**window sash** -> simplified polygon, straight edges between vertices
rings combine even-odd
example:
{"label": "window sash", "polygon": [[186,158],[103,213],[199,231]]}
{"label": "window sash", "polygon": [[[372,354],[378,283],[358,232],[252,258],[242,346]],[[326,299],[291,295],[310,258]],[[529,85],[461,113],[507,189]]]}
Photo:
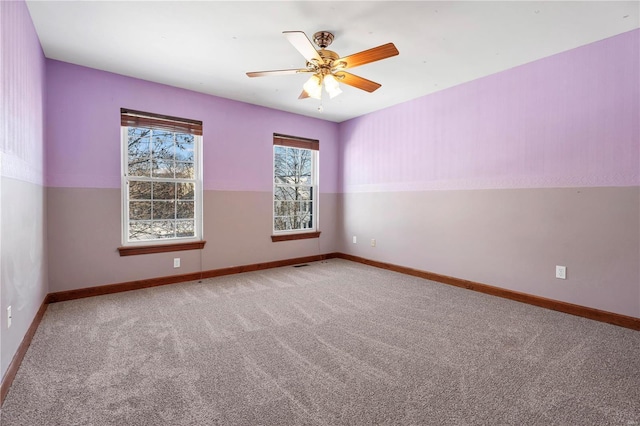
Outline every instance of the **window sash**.
{"label": "window sash", "polygon": [[[272,172],[274,178],[272,200],[272,225],[274,234],[284,234],[313,232],[318,229],[318,156],[319,151],[316,149],[309,149],[306,145],[302,146],[280,143],[281,139],[274,133],[273,165]],[[288,183],[276,182],[275,176],[276,170],[276,146],[283,146],[291,148],[312,150],[311,171],[311,183]],[[277,189],[289,188],[297,191],[299,189],[308,190],[310,194],[310,199],[303,199],[277,198]],[[298,205],[293,215],[278,215],[276,211],[277,203],[297,203]],[[292,222],[299,224],[299,227],[288,229],[275,229],[278,223],[283,224]],[[310,211],[306,212],[300,209],[304,206],[304,203],[308,203],[311,207]],[[311,226],[306,226],[309,222]],[[300,220],[301,218],[309,220]]]}
{"label": "window sash", "polygon": [[[122,239],[123,245],[149,245],[174,241],[200,241],[202,237],[202,177],[201,154],[202,143],[201,136],[194,135],[193,150],[193,162],[189,161],[185,163],[193,164],[194,172],[194,178],[151,176],[143,176],[129,175],[129,165],[128,128],[136,126],[121,126],[122,162]],[[132,198],[130,192],[130,185],[135,182],[148,182],[152,185],[160,183],[170,183],[174,185],[173,198],[155,198],[154,193],[150,192],[149,198]],[[154,227],[172,229],[172,236],[163,237],[162,233],[156,234],[150,233],[156,237],[137,239],[131,239],[131,224],[148,225],[152,232]],[[151,202],[151,214],[149,218],[143,219],[131,219],[130,202],[137,203]],[[172,218],[157,218],[153,216],[153,205],[155,203],[174,203]],[[176,185],[189,184],[193,185],[193,198],[180,198]],[[193,203],[193,215],[189,217],[180,217],[178,209],[180,203]],[[185,231],[189,231],[192,226],[194,235],[179,235]],[[180,130],[171,133],[185,133]],[[166,127],[161,131],[169,131]],[[181,162],[175,160],[175,153],[173,162]],[[149,159],[153,157],[152,152]]]}

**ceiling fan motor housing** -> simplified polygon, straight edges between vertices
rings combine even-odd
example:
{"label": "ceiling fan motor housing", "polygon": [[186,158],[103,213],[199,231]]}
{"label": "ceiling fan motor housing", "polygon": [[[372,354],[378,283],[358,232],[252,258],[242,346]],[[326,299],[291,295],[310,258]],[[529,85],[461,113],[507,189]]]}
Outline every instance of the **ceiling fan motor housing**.
{"label": "ceiling fan motor housing", "polygon": [[324,63],[322,64],[317,63],[315,60],[307,63],[307,69],[320,74],[325,75],[329,74],[337,70],[342,62],[335,62],[340,56],[336,52],[329,50],[323,49],[318,51],[319,56],[321,57]]}
{"label": "ceiling fan motor housing", "polygon": [[331,32],[325,31],[319,31],[314,34],[313,39],[316,44],[317,45],[321,48],[323,49],[329,46],[332,42],[334,38],[334,36]]}

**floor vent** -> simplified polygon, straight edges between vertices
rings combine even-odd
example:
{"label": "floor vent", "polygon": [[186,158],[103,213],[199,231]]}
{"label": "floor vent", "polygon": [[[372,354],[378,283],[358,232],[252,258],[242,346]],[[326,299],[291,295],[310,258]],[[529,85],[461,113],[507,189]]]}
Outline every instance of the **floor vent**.
{"label": "floor vent", "polygon": [[292,267],[297,268],[309,266],[308,264],[301,264],[299,265],[295,265]]}

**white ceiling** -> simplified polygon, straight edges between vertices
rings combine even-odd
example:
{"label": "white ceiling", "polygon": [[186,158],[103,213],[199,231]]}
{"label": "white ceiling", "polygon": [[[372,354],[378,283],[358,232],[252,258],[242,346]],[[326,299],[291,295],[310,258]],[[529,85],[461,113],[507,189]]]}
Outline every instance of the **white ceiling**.
{"label": "white ceiling", "polygon": [[[360,2],[262,1],[258,2],[184,1],[43,1],[28,0],[27,4],[46,57],[236,100],[339,122],[640,27],[639,2],[585,1],[563,2],[452,2]],[[372,94],[344,85],[342,95],[330,100],[324,95],[323,112],[318,112],[319,100],[297,100],[308,74],[248,78],[244,72],[304,67],[306,61],[283,36],[282,31],[303,30],[310,37],[318,30],[329,30],[336,35],[330,49],[344,56],[390,42],[396,45],[401,55],[353,69],[353,73],[382,84],[381,88]]]}

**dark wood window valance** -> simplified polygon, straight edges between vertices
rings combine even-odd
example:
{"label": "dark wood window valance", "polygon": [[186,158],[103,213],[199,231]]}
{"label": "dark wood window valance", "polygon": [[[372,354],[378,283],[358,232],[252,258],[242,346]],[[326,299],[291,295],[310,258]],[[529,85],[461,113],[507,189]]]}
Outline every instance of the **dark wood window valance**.
{"label": "dark wood window valance", "polygon": [[273,138],[273,144],[283,146],[298,148],[313,150],[319,151],[319,141],[317,140],[285,135],[274,133]]}
{"label": "dark wood window valance", "polygon": [[163,130],[178,133],[183,133],[201,136],[203,133],[203,128],[202,121],[181,118],[144,112],[121,108],[121,126],[125,126],[149,128],[157,130]]}

